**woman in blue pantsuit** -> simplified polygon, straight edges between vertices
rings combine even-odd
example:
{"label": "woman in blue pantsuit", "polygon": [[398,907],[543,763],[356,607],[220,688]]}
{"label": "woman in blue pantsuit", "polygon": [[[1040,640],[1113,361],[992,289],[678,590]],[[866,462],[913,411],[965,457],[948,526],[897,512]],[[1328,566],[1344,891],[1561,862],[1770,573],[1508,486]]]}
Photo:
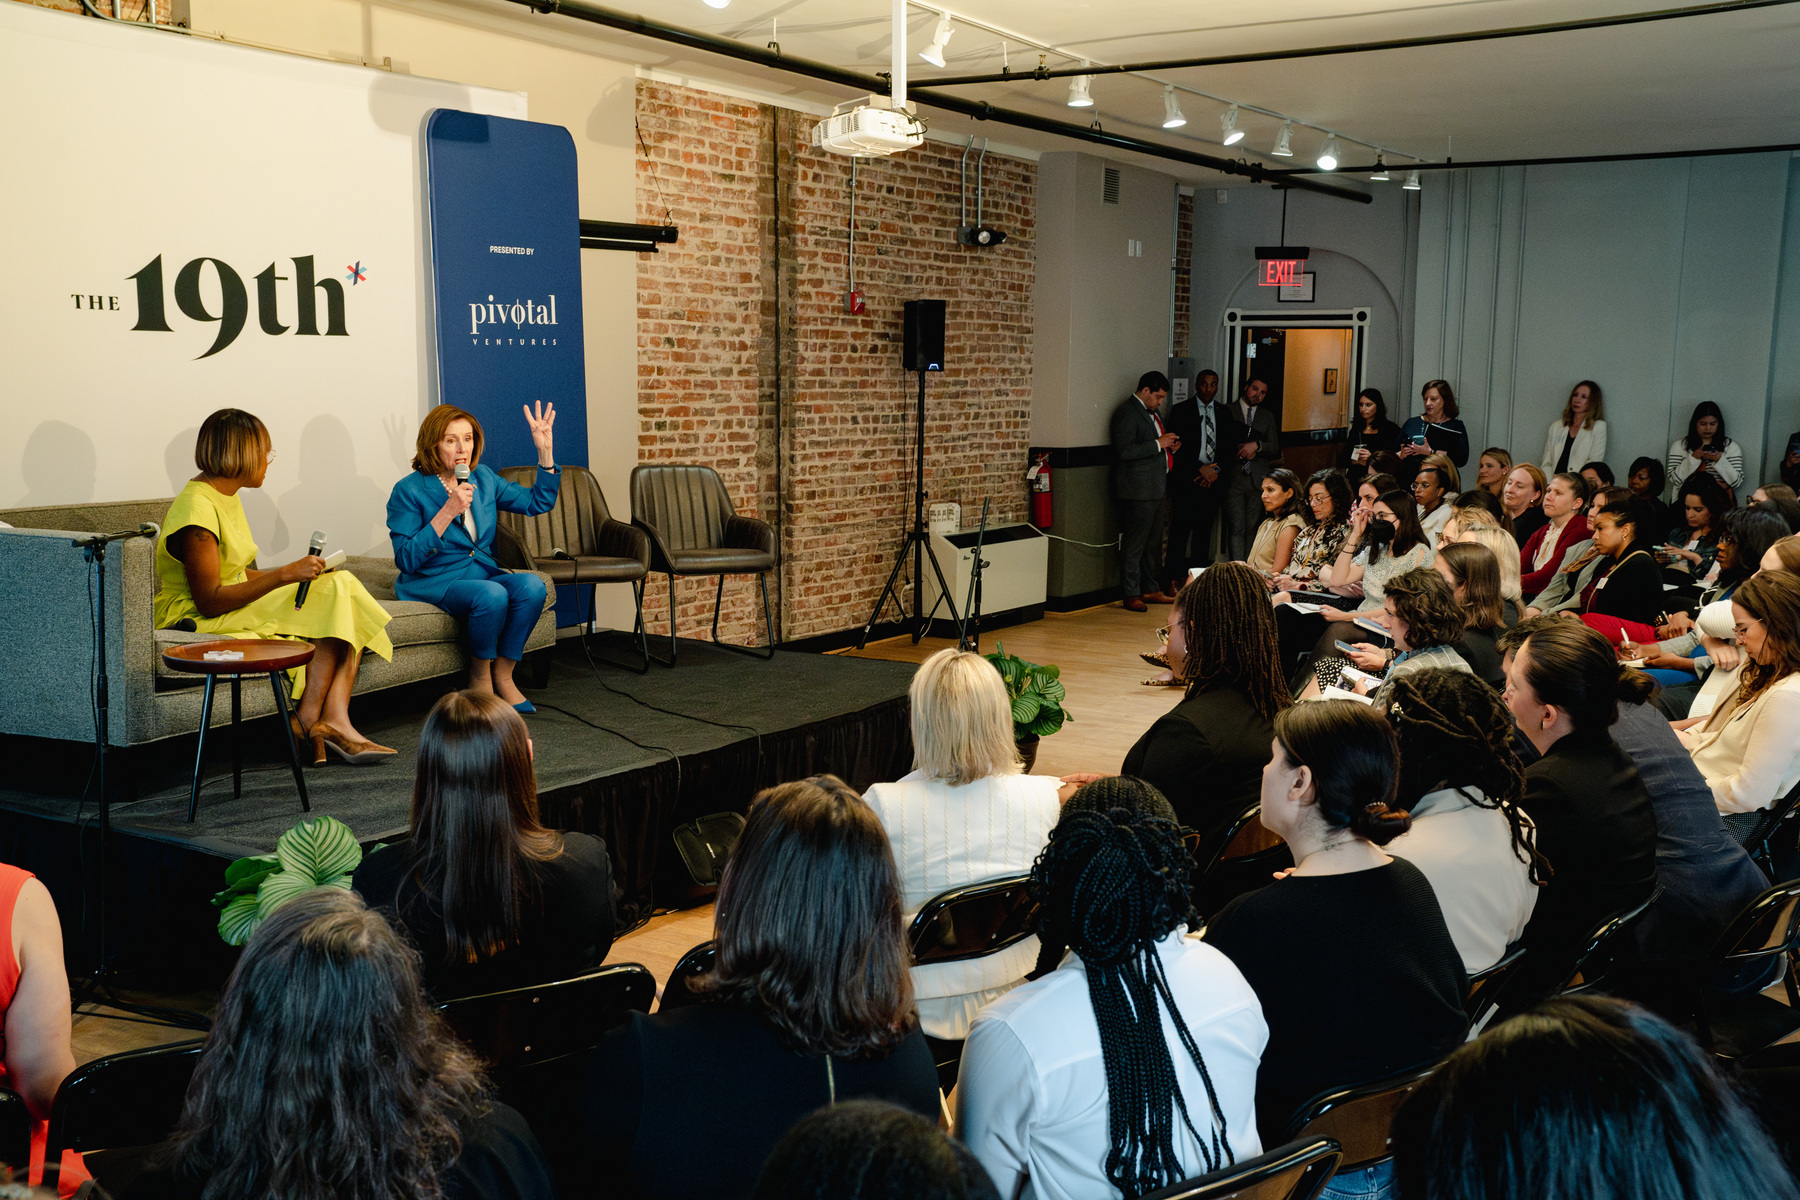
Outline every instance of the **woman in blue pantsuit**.
{"label": "woman in blue pantsuit", "polygon": [[[484,442],[480,425],[469,413],[448,404],[436,406],[421,425],[412,473],[396,483],[388,504],[388,525],[399,575],[395,590],[400,599],[429,602],[466,621],[470,662],[469,690],[496,693],[521,712],[535,711],[512,679],[529,635],[543,612],[546,586],[536,574],[506,572],[492,557],[498,509],[526,515],[542,515],[554,506],[561,480],[553,455],[554,407],[539,401],[536,414],[529,406],[524,411],[539,459],[535,486],[528,490],[479,464]],[[469,467],[468,480],[458,484],[454,472],[459,464]]]}

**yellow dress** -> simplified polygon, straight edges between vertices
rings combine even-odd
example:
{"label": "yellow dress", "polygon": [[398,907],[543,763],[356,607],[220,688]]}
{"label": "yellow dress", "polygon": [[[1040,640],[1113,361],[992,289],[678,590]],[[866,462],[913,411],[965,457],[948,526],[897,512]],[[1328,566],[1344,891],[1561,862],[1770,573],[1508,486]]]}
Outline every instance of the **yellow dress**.
{"label": "yellow dress", "polygon": [[[195,606],[182,563],[168,552],[167,537],[189,526],[205,529],[217,538],[221,585],[245,583],[249,566],[258,553],[239,497],[221,493],[198,479],[187,484],[170,507],[155,552],[155,567],[162,588],[155,601],[156,626],[164,629],[190,619],[199,631],[232,638],[302,640],[337,637],[359,654],[366,648],[391,661],[393,648],[384,628],[391,618],[356,577],[340,569],[314,579],[304,608],[294,609],[298,584],[285,584],[246,605],[215,617],[204,617]],[[304,667],[290,672],[296,698],[304,691]]]}

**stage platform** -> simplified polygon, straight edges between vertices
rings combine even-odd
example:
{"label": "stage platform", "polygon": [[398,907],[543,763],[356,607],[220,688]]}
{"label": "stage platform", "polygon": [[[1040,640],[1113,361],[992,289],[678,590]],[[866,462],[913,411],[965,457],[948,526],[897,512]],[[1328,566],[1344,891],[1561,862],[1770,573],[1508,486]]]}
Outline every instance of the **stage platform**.
{"label": "stage platform", "polygon": [[[767,662],[695,641],[682,642],[679,667],[637,675],[605,662],[630,657],[625,639],[594,640],[597,668],[569,638],[555,649],[546,688],[526,690],[540,711],[529,717],[543,820],[552,827],[588,831],[606,840],[622,894],[621,919],[626,924],[686,898],[687,877],[671,842],[674,827],[706,813],[743,809],[759,787],[827,771],[860,788],[910,770],[911,746],[906,693],[914,668],[910,664],[783,651]],[[209,738],[207,779],[195,823],[185,821],[195,738],[174,739],[133,755],[140,800],[113,804],[112,904],[118,965],[135,979],[196,984],[222,979],[234,955],[217,939],[209,896],[222,886],[222,869],[233,857],[273,851],[277,837],[304,816],[270,718],[246,724],[243,796],[231,797],[230,733],[217,727]],[[7,738],[6,786],[0,787],[0,859],[38,873],[57,899],[74,962],[92,961],[76,949],[94,938],[79,882],[97,861],[96,801],[80,798],[93,756],[89,747]],[[313,812],[343,819],[365,846],[406,836],[418,732],[429,706],[457,682],[447,678],[358,698],[352,713],[363,734],[398,750],[397,758],[362,768],[338,763],[306,771]]]}

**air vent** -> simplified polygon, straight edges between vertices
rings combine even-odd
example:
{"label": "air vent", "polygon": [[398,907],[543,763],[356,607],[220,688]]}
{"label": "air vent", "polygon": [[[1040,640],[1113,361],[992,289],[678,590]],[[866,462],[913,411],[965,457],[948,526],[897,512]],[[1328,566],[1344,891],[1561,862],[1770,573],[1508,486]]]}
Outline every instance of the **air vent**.
{"label": "air vent", "polygon": [[1120,170],[1115,167],[1105,167],[1103,183],[1103,203],[1117,205],[1120,201]]}

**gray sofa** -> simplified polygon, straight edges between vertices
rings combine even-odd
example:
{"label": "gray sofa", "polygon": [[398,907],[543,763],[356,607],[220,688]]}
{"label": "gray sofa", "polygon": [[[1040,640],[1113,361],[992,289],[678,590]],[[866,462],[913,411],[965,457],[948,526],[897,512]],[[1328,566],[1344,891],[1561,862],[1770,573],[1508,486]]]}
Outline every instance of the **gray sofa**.
{"label": "gray sofa", "polygon": [[[88,565],[70,540],[79,534],[131,529],[146,521],[161,523],[173,498],[0,510],[0,520],[16,527],[0,530],[0,728],[0,733],[91,742],[94,726],[90,680],[93,667]],[[160,650],[172,644],[210,640],[214,635],[154,629],[154,598],[160,586],[153,565],[154,544],[142,538],[108,546],[106,591],[110,712],[109,745],[135,746],[199,730],[202,677],[175,672],[163,665]],[[395,598],[396,567],[390,559],[352,556],[345,565],[393,617],[386,628],[395,652],[391,662],[365,654],[355,688],[357,695],[467,670],[461,623],[434,605]],[[545,610],[527,642],[528,652],[549,648],[555,640],[554,587],[548,585]],[[273,698],[267,685],[242,688],[244,719],[274,713]],[[502,563],[528,564],[522,547],[496,545],[496,556]],[[229,724],[230,703],[215,703],[212,725]]]}

